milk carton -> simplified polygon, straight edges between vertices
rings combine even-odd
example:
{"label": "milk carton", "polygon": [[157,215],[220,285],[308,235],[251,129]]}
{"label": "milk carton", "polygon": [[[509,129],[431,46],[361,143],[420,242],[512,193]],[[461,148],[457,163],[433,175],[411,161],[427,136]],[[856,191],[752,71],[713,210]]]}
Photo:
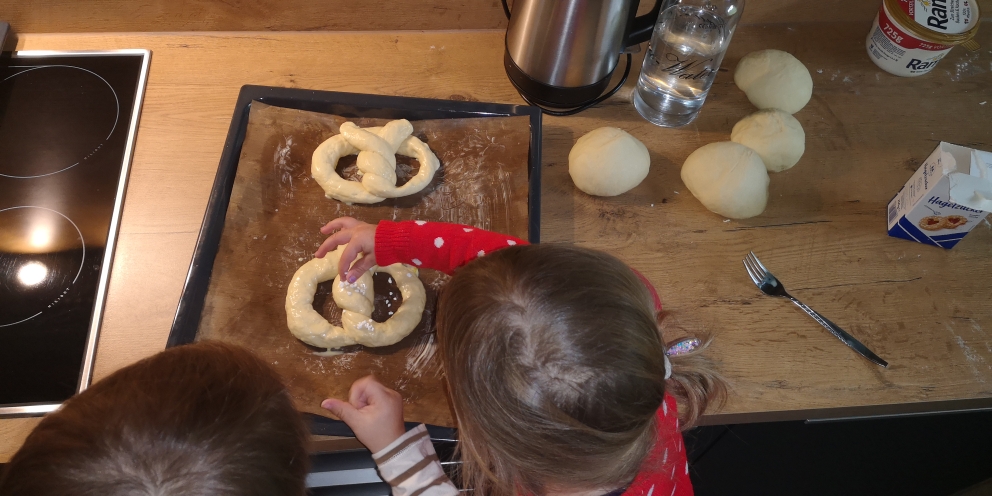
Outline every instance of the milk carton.
{"label": "milk carton", "polygon": [[983,220],[992,209],[992,153],[972,149],[952,144],[941,142],[906,184],[888,204],[888,232],[891,236],[950,249]]}

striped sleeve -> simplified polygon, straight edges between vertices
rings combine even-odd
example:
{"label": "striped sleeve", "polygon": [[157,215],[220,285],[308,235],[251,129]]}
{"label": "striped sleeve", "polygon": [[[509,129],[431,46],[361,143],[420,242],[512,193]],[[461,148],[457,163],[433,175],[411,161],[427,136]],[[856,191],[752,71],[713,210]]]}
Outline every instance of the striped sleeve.
{"label": "striped sleeve", "polygon": [[380,475],[392,488],[392,496],[452,496],[458,494],[458,490],[444,473],[429,437],[425,426],[422,424],[407,432],[392,443],[372,456],[378,466]]}

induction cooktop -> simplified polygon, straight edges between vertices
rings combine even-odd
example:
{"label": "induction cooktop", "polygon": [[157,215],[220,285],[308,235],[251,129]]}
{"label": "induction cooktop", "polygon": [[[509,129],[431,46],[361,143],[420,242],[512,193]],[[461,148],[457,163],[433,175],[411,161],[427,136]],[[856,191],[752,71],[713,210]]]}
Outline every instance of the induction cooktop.
{"label": "induction cooktop", "polygon": [[0,416],[34,415],[52,411],[68,398],[89,386],[94,355],[150,56],[148,50],[117,50],[93,52],[20,51],[0,61]]}

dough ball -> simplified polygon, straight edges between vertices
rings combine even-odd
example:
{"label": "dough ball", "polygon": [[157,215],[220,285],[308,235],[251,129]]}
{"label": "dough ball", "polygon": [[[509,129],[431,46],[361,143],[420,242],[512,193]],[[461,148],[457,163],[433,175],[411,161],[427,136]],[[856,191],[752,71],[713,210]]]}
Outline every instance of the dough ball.
{"label": "dough ball", "polygon": [[749,53],[740,60],[734,74],[734,82],[746,95],[752,104],[760,109],[775,108],[794,114],[803,108],[811,98],[813,85],[811,76],[805,65],[789,53],[779,50],[769,49]]}
{"label": "dough ball", "polygon": [[710,211],[732,219],[745,219],[761,214],[767,204],[769,177],[767,171],[758,154],[751,149],[741,144],[727,141],[708,144],[694,151],[686,160],[681,169],[681,178],[691,192]]}
{"label": "dough ball", "polygon": [[576,187],[588,194],[599,196],[616,196],[626,192],[640,184],[648,174],[650,162],[649,152],[643,143],[621,129],[610,127],[602,127],[585,134],[576,141],[569,154],[569,173]]}
{"label": "dough ball", "polygon": [[757,152],[769,172],[779,172],[790,168],[798,162],[805,150],[805,134],[801,125],[792,115],[777,109],[769,109],[756,112],[740,120],[734,127],[731,134],[731,141],[742,144]]}

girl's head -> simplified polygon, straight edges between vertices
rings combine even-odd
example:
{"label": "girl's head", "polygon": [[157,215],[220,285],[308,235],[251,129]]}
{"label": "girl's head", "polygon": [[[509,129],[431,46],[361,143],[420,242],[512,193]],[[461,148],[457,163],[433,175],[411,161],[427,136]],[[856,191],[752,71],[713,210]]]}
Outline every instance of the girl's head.
{"label": "girl's head", "polygon": [[554,491],[578,488],[612,490],[631,482],[655,441],[655,413],[661,405],[666,388],[664,346],[660,336],[652,297],[642,281],[624,263],[602,252],[562,245],[532,245],[508,248],[487,255],[460,269],[446,287],[439,302],[438,324],[441,353],[459,423],[464,484],[484,494],[524,492],[539,495]]}

